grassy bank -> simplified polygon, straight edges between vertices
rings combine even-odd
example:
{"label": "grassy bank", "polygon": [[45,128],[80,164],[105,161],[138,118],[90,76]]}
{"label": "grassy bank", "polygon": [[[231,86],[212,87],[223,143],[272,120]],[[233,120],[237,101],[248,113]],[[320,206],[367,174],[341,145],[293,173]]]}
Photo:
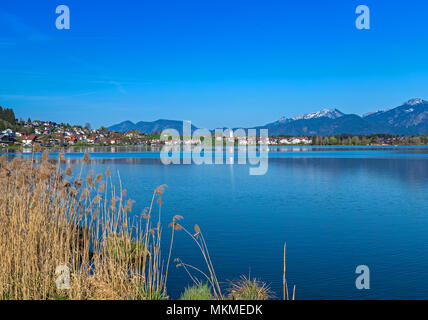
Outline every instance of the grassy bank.
{"label": "grassy bank", "polygon": [[[266,284],[257,280],[244,278],[229,285],[229,289],[223,289],[220,285],[201,229],[196,225],[192,233],[180,224],[181,216],[175,216],[170,225],[171,241],[167,248],[161,248],[161,234],[162,196],[166,186],[160,186],[154,192],[148,208],[140,214],[131,214],[134,201],[126,197],[126,191],[119,185],[114,184],[109,170],[102,173],[90,172],[88,176],[82,177],[83,168],[62,168],[63,154],[55,161],[50,160],[46,152],[40,162],[16,160],[7,161],[5,155],[0,158],[0,263],[0,299],[168,299],[168,271],[172,263],[183,268],[183,277],[189,276],[195,285],[183,289],[182,299],[268,299],[272,296]],[[175,232],[186,232],[195,243],[195,248],[201,252],[203,267],[198,268],[187,264],[179,259],[171,261]],[[81,166],[91,161],[86,153]]]}

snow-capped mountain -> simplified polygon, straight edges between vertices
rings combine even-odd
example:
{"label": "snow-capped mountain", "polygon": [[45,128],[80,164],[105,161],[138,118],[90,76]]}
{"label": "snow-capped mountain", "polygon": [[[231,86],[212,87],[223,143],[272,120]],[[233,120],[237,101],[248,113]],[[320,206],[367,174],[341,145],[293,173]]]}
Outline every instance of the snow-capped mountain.
{"label": "snow-capped mountain", "polygon": [[[298,136],[303,135],[309,136],[318,135],[323,136],[341,134],[384,134],[411,135],[428,134],[428,102],[422,99],[416,98],[407,101],[400,106],[390,109],[380,110],[360,116],[355,114],[345,114],[337,109],[327,109],[290,118],[283,117],[276,121],[262,126],[252,127],[258,129],[269,129],[269,135],[275,136],[282,135]],[[108,128],[114,131],[126,132],[130,130],[136,130],[145,133],[161,132],[163,130],[169,128],[173,128],[181,132],[182,123],[180,121],[164,120],[160,120],[152,122],[142,122],[134,123],[130,121],[126,121]],[[197,128],[192,126],[192,131]]]}
{"label": "snow-capped mountain", "polygon": [[375,111],[361,116],[353,114],[345,114],[337,109],[327,109],[294,117],[292,119],[284,117],[275,122],[267,124],[258,128],[265,128],[269,130],[269,134],[274,135],[316,135],[353,134],[373,134],[377,133],[415,135],[422,134],[428,134],[428,101],[417,98],[409,100],[400,106],[395,108]]}
{"label": "snow-capped mountain", "polygon": [[294,120],[292,118],[282,117],[276,122],[285,123],[289,122]]}
{"label": "snow-capped mountain", "polygon": [[403,105],[416,106],[414,105],[424,104],[428,102],[426,101],[425,101],[419,98],[414,98],[416,99],[411,99],[404,103],[403,104]]}
{"label": "snow-capped mountain", "polygon": [[[411,99],[403,103],[402,106],[408,106],[410,107],[403,111],[408,112],[412,112],[416,110],[413,108],[411,108],[411,106],[415,106],[427,104],[428,102],[422,99],[418,98],[413,98],[415,99]],[[389,108],[388,109],[380,110],[375,111],[364,114],[361,116],[364,118],[374,115],[378,115],[388,112],[393,109]]]}
{"label": "snow-capped mountain", "polygon": [[305,120],[319,118],[326,117],[332,119],[336,119],[341,117],[345,114],[343,113],[337,109],[324,109],[319,111],[305,114],[299,115],[293,118],[293,120],[300,120],[304,119]]}

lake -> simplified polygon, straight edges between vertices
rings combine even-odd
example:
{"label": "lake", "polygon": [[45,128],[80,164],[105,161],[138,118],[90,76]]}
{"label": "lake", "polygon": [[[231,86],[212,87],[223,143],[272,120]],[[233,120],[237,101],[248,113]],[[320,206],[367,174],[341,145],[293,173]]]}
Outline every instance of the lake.
{"label": "lake", "polygon": [[[115,176],[119,173],[128,196],[136,201],[132,212],[139,214],[150,202],[153,190],[159,185],[168,184],[163,199],[163,251],[167,254],[170,234],[169,223],[175,214],[184,216],[182,224],[192,231],[194,223],[199,225],[205,237],[218,278],[227,289],[229,280],[236,280],[242,274],[260,279],[268,283],[278,299],[282,297],[283,245],[287,242],[287,280],[290,287],[296,284],[296,299],[423,299],[428,297],[428,147],[276,147],[269,154],[269,165],[267,173],[261,176],[249,176],[249,165],[228,164],[220,165],[163,165],[159,159],[159,152],[138,149],[121,152],[116,149],[109,152],[92,152],[89,168],[102,173],[109,167]],[[176,233],[173,256],[198,267],[204,267],[203,258],[195,245],[183,231]],[[192,283],[184,270],[173,266],[168,277],[168,294],[173,298],[178,298],[184,287]],[[367,265],[370,269],[370,290],[357,290],[355,286],[355,270],[358,265]],[[66,153],[67,162],[74,163],[83,157],[82,152]],[[30,155],[18,155],[26,159]]]}

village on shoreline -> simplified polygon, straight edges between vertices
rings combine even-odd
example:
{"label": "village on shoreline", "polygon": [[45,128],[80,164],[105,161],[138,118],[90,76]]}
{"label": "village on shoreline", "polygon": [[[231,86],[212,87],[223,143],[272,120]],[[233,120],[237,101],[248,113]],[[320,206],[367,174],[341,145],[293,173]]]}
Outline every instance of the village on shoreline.
{"label": "village on shoreline", "polygon": [[[32,147],[53,148],[97,146],[153,146],[168,145],[172,146],[189,145],[201,145],[205,137],[161,137],[159,132],[144,133],[134,130],[123,132],[114,131],[102,126],[98,129],[91,128],[89,123],[84,126],[36,120],[17,120],[12,109],[4,109],[0,107],[0,148],[5,149],[34,148]],[[396,145],[428,145],[428,135],[411,136],[383,134],[363,135],[342,134],[331,136],[283,136],[257,137],[257,143],[267,145],[318,145],[322,146],[335,145],[365,145],[369,146]],[[226,145],[246,146],[255,143],[254,137],[239,136],[230,129],[224,131],[223,135],[212,134],[212,145],[217,145],[222,142]]]}
{"label": "village on shoreline", "polygon": [[[202,143],[200,138],[183,139],[183,137],[162,141],[160,137],[159,133],[147,134],[136,131],[122,132],[111,131],[104,127],[97,129],[92,129],[89,125],[83,126],[63,124],[58,124],[51,121],[40,121],[36,120],[23,123],[20,127],[21,130],[16,131],[12,128],[6,128],[0,132],[0,146],[3,148],[14,148],[25,147],[30,148],[36,145],[47,148],[51,147],[108,146],[148,146],[171,145],[197,145]],[[270,145],[371,145],[375,146],[384,145],[424,145],[428,143],[428,137],[424,136],[406,137],[407,136],[375,135],[366,136],[352,135],[339,135],[341,136],[319,137],[321,136],[309,137],[292,137],[288,136],[270,137],[265,139],[264,143]],[[248,137],[238,137],[231,134],[224,137],[213,137],[213,145],[223,139],[224,143],[233,143],[237,145],[248,145]],[[259,144],[262,138],[258,138]]]}

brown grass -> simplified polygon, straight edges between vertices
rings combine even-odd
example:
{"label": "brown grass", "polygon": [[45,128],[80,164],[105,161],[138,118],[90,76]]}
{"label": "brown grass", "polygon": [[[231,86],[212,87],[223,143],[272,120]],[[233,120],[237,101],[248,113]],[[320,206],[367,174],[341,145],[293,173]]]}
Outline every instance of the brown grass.
{"label": "brown grass", "polygon": [[[8,162],[3,155],[0,160],[0,277],[0,299],[167,299],[165,266],[161,260],[160,240],[161,234],[159,219],[153,227],[152,216],[156,200],[161,199],[163,187],[156,189],[149,209],[145,214],[132,219],[128,215],[132,208],[133,201],[125,198],[125,193],[115,189],[109,170],[103,175],[80,177],[70,180],[71,168],[66,169],[63,173],[60,169],[61,156],[56,164],[49,160],[49,156],[44,154],[41,162],[13,160]],[[58,289],[56,284],[61,275],[55,272],[59,266],[68,268],[70,277],[69,289]],[[90,163],[89,157],[86,153],[84,163]],[[161,205],[156,218],[160,219]],[[113,199],[114,205],[110,205],[109,199]]]}
{"label": "brown grass", "polygon": [[[203,271],[202,269],[186,263],[179,258],[175,259],[176,265],[178,267],[182,267],[194,283],[194,284],[198,286],[204,281],[208,281],[213,291],[214,297],[217,299],[224,299],[221,289],[220,284],[217,278],[210,254],[209,253],[203,234],[199,226],[195,224],[194,228],[195,234],[193,234],[181,225],[173,221],[174,226],[173,230],[182,230],[192,239],[199,249],[202,255],[207,271]],[[195,273],[202,277],[203,281],[200,280],[198,276],[195,275]]]}
{"label": "brown grass", "polygon": [[231,283],[230,293],[228,298],[232,300],[268,300],[272,295],[270,290],[266,283],[263,282],[256,279],[252,279],[243,275],[242,274],[240,280]]}

